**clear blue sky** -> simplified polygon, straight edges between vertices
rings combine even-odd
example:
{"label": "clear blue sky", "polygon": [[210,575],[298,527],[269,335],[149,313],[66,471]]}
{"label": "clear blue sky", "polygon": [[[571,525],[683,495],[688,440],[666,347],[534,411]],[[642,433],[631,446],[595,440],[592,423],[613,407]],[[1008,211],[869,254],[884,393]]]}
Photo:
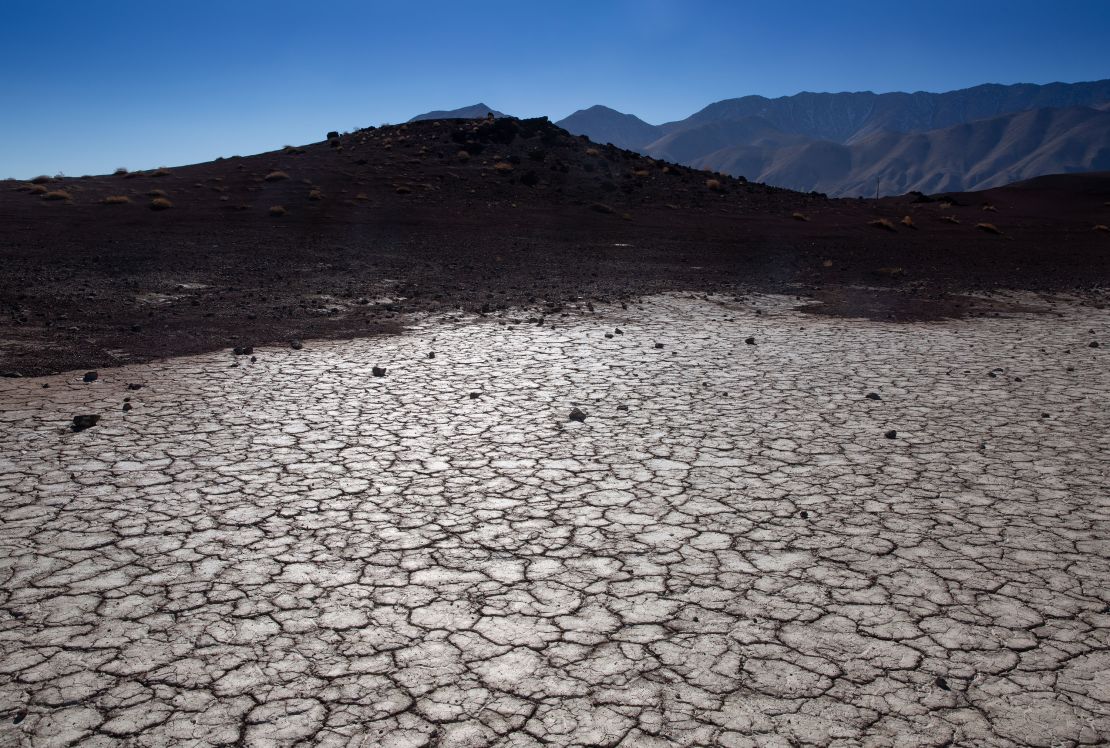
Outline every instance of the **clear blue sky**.
{"label": "clear blue sky", "polygon": [[656,123],[684,117],[713,101],[750,94],[777,96],[803,91],[949,90],[987,82],[1070,82],[1110,77],[1110,0],[931,0],[923,2],[680,0],[422,1],[160,0],[0,0],[0,178],[62,172],[73,175],[188,163],[320,140],[327,130],[401,121],[423,111],[482,102],[513,115],[560,117],[599,102]]}

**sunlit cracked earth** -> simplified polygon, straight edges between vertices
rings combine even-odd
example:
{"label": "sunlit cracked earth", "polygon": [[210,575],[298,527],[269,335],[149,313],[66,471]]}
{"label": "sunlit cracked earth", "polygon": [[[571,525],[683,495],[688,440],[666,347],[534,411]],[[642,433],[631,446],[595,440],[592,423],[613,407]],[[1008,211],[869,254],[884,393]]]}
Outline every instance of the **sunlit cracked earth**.
{"label": "sunlit cracked earth", "polygon": [[[628,745],[1084,745],[1110,742],[1110,425],[1107,347],[1110,313],[1079,306],[1048,314],[904,325],[814,317],[791,310],[795,300],[766,296],[744,302],[669,296],[536,323],[436,322],[397,337],[257,350],[257,363],[222,353],[107,371],[90,385],[73,376],[0,381],[0,745]],[[102,413],[100,425],[75,434],[65,426],[78,413]],[[567,419],[574,406],[588,414],[584,423]]]}

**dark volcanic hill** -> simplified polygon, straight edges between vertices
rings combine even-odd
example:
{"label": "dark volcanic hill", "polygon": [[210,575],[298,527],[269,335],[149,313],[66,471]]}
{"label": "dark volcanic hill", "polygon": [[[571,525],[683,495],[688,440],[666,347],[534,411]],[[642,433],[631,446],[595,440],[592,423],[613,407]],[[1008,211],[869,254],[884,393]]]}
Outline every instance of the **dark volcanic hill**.
{"label": "dark volcanic hill", "polygon": [[[805,93],[773,99],[751,96],[714,103],[685,119],[657,126],[601,106],[577,112],[559,123],[570,131],[653,155],[799,190],[816,190],[847,196],[874,194],[877,179],[883,194],[897,194],[908,189],[974,189],[1041,174],[1106,168],[1103,150],[1108,135],[1105,120],[1090,110],[1105,111],[1110,99],[1110,79],[1088,83],[1035,85],[986,85],[944,93]],[[1044,112],[1036,116],[1017,116],[1029,112]]]}
{"label": "dark volcanic hill", "polygon": [[500,322],[553,319],[593,300],[614,301],[653,291],[774,291],[800,295],[833,286],[880,286],[936,295],[950,290],[999,288],[1088,289],[1110,279],[1110,232],[1095,227],[1110,222],[1110,177],[1060,177],[1047,186],[1033,184],[935,199],[913,196],[880,200],[832,199],[706,173],[572,135],[544,120],[449,120],[365,129],[301,147],[168,169],[99,176],[0,182],[0,372],[36,373],[107,365],[213,348],[323,336],[342,337],[394,331],[413,315],[452,314],[465,310],[497,316]]}
{"label": "dark volcanic hill", "polygon": [[506,117],[504,113],[492,109],[483,103],[472,105],[452,110],[436,110],[417,115],[411,118],[408,122],[413,122],[425,120],[456,119],[479,119],[487,117],[491,113],[496,117]]}

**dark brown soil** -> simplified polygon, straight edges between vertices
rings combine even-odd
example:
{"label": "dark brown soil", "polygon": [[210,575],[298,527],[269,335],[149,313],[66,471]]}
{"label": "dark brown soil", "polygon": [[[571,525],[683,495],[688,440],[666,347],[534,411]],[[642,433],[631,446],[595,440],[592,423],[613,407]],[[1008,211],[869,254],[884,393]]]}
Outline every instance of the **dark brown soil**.
{"label": "dark brown soil", "polygon": [[[67,192],[69,199],[46,200],[25,182],[0,182],[0,371],[27,375],[106,366],[238,345],[395,332],[412,313],[516,310],[523,316],[564,313],[579,303],[620,299],[662,290],[734,291],[751,290],[817,295],[833,313],[906,321],[965,312],[947,294],[998,289],[1062,290],[1098,301],[1110,275],[1110,234],[1092,230],[1110,220],[1110,174],[1060,177],[992,191],[950,196],[954,204],[908,196],[877,201],[824,199],[677,167],[574,137],[544,122],[500,120],[495,123],[442,121],[366,130],[304,147],[147,173],[52,180],[41,187]],[[843,290],[858,286],[885,289],[882,297]],[[890,219],[894,232],[867,225],[877,217]],[[153,198],[164,197],[173,207],[154,211]],[[123,195],[130,202],[104,205],[104,197]],[[1001,235],[975,228],[991,222]]]}

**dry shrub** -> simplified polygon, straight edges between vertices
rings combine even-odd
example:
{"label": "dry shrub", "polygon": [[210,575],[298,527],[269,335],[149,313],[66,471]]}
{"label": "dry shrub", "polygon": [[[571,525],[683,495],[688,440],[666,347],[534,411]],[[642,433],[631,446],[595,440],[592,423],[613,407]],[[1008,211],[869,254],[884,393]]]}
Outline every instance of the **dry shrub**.
{"label": "dry shrub", "polygon": [[917,228],[911,215],[905,215],[901,220],[901,224],[906,227],[913,229],[917,229]]}
{"label": "dry shrub", "polygon": [[900,267],[881,267],[876,270],[877,273],[893,277],[900,276],[905,274],[904,268]]}
{"label": "dry shrub", "polygon": [[52,181],[52,178],[46,175],[40,175],[29,181],[33,184],[44,184]]}
{"label": "dry shrub", "polygon": [[955,224],[959,224],[961,222],[954,216],[940,216],[941,220],[951,223]]}
{"label": "dry shrub", "polygon": [[161,167],[150,173],[150,176],[156,177],[160,177],[169,175],[171,173],[167,168]]}
{"label": "dry shrub", "polygon": [[792,214],[792,218],[799,221],[808,221],[811,219],[799,212],[795,212]]}
{"label": "dry shrub", "polygon": [[166,197],[167,193],[161,189],[153,189],[147,193],[148,196],[153,197]]}
{"label": "dry shrub", "polygon": [[43,200],[70,200],[71,196],[69,193],[63,190],[47,191],[43,196]]}
{"label": "dry shrub", "polygon": [[282,216],[286,215],[287,211],[283,206],[279,205],[269,207],[269,215],[276,217]]}
{"label": "dry shrub", "polygon": [[370,199],[366,193],[361,192],[356,195],[354,199],[360,201],[366,201]]}
{"label": "dry shrub", "polygon": [[712,191],[720,191],[722,187],[721,182],[717,179],[707,179],[705,183],[707,188]]}
{"label": "dry shrub", "polygon": [[29,184],[27,188],[32,194],[45,194],[49,191],[44,185],[38,184]]}
{"label": "dry shrub", "polygon": [[594,203],[589,206],[589,209],[593,211],[608,214],[612,214],[616,212],[612,207],[602,203]]}
{"label": "dry shrub", "polygon": [[586,150],[586,156],[597,157],[601,155],[599,150],[591,147]]}
{"label": "dry shrub", "polygon": [[405,185],[399,185],[395,187],[395,192],[398,194],[409,194],[413,191],[411,188]]}
{"label": "dry shrub", "polygon": [[998,227],[993,224],[989,223],[977,223],[976,228],[987,233],[998,235],[1003,235],[1003,233]]}
{"label": "dry shrub", "polygon": [[282,171],[273,171],[266,175],[264,178],[265,181],[270,182],[285,180],[290,178],[288,174]]}
{"label": "dry shrub", "polygon": [[513,165],[508,162],[501,161],[494,164],[493,168],[497,171],[502,172],[508,172],[513,170]]}
{"label": "dry shrub", "polygon": [[984,203],[981,207],[982,210],[988,212],[997,212],[996,208],[992,204]]}
{"label": "dry shrub", "polygon": [[879,218],[869,222],[868,225],[873,227],[892,232],[896,232],[896,227],[889,219]]}
{"label": "dry shrub", "polygon": [[641,178],[650,176],[650,171],[643,169],[637,169],[633,171],[633,176]]}
{"label": "dry shrub", "polygon": [[153,210],[165,210],[173,207],[173,203],[164,197],[155,197],[150,204],[150,208]]}
{"label": "dry shrub", "polygon": [[312,201],[319,201],[323,199],[323,193],[318,189],[312,189],[308,195],[308,199]]}
{"label": "dry shrub", "polygon": [[1094,226],[1093,231],[1103,232],[1110,233],[1110,227],[1104,224],[1099,224]]}
{"label": "dry shrub", "polygon": [[464,162],[469,160],[471,156],[469,152],[465,150],[459,150],[456,155],[457,160]]}
{"label": "dry shrub", "polygon": [[124,195],[108,195],[101,202],[106,205],[125,204],[131,202],[129,197]]}
{"label": "dry shrub", "polygon": [[118,167],[114,172],[114,176],[126,176],[129,172],[126,167]]}

